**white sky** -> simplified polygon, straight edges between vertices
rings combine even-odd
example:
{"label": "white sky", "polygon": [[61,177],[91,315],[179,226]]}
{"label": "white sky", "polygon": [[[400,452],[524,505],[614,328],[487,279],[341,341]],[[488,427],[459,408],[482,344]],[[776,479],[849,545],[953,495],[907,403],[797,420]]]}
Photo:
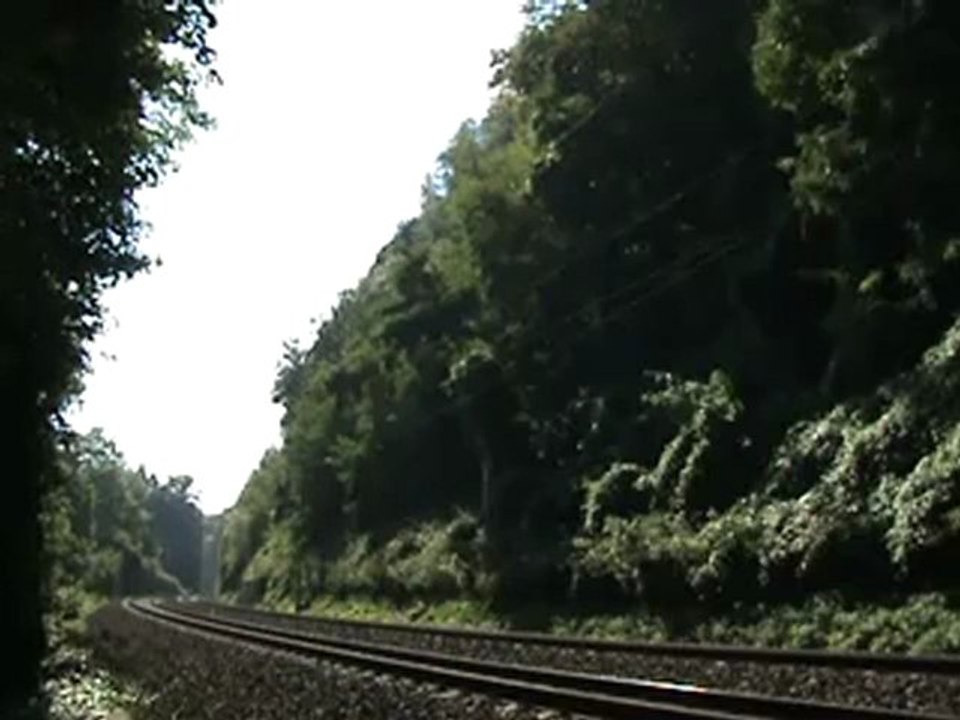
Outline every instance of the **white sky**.
{"label": "white sky", "polygon": [[149,255],[162,257],[163,265],[107,293],[108,328],[93,346],[93,373],[87,377],[82,403],[70,416],[77,431],[102,426],[134,467],[141,464],[162,479],[175,474],[192,474],[203,511],[215,513],[232,504],[266,448],[279,442],[280,407],[271,404],[270,395],[284,340],[296,337],[309,344],[314,328],[310,318],[325,317],[340,291],[353,286],[366,271],[399,222],[418,213],[421,183],[463,119],[482,116],[489,101],[490,49],[509,46],[522,26],[521,0],[373,0],[365,3],[306,0],[229,0],[218,8],[219,24],[211,38],[225,84],[203,92],[203,105],[217,118],[218,128],[202,135],[179,155],[180,172],[139,197],[144,216],[154,227],[143,246]]}

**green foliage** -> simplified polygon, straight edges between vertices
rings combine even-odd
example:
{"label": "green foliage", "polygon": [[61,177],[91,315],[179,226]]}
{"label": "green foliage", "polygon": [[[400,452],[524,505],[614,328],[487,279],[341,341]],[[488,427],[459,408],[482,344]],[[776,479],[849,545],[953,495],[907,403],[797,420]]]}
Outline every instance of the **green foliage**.
{"label": "green foliage", "polygon": [[128,682],[122,681],[105,670],[94,665],[87,651],[69,647],[57,647],[48,662],[50,675],[45,682],[47,706],[42,715],[38,712],[37,716],[57,720],[104,720],[108,718],[129,718],[128,710],[144,700],[142,690]]}
{"label": "green foliage", "polygon": [[[911,156],[920,158],[930,149],[953,156],[959,147],[954,132],[946,125],[957,110],[948,67],[959,55],[957,12],[947,3],[925,3],[919,8],[910,3],[900,6],[875,0],[842,3],[772,0],[761,17],[754,59],[758,86],[774,105],[794,113],[800,121],[797,156],[788,163],[797,199],[816,213],[831,213],[860,206],[867,196],[894,193],[894,185],[880,179],[880,174],[898,177],[898,189],[907,177],[922,184],[900,199],[910,204],[923,197],[912,192],[935,193],[946,178],[944,163],[917,163],[902,151],[909,147]],[[909,218],[918,225],[928,219],[921,216]]]}
{"label": "green foliage", "polygon": [[897,653],[952,653],[960,651],[959,618],[955,602],[941,594],[919,594],[880,604],[848,602],[830,594],[813,596],[799,604],[757,603],[719,612],[711,606],[696,605],[685,614],[656,612],[642,607],[619,613],[559,605],[554,603],[521,608],[511,614],[493,613],[490,608],[471,600],[395,603],[383,599],[322,597],[311,606],[310,612],[319,616],[378,621],[435,623],[480,627],[536,628],[565,635],[650,641],[680,641],[755,646],[818,649],[827,648]]}
{"label": "green foliage", "polygon": [[960,15],[952,4],[943,2],[893,4],[875,0],[842,3],[771,0],[760,18],[754,58],[757,85],[774,106],[790,113],[796,122],[795,148],[781,163],[791,181],[793,199],[808,223],[804,236],[818,254],[815,271],[835,284],[837,291],[829,325],[837,344],[828,381],[839,393],[862,392],[914,359],[934,338],[957,304],[942,264],[944,249],[960,232],[960,217],[952,199],[960,147],[955,129],[960,103],[950,68],[960,59]]}
{"label": "green foliage", "polygon": [[299,607],[309,601],[318,586],[318,567],[312,557],[301,548],[295,535],[287,524],[279,524],[269,535],[264,545],[260,547],[244,570],[239,598],[246,599],[252,592],[270,602],[276,602],[286,598]]}
{"label": "green foliage", "polygon": [[198,108],[195,91],[208,75],[213,53],[206,40],[215,22],[208,0],[185,0],[175,3],[124,1],[84,6],[42,0],[5,5],[0,12],[0,176],[0,392],[13,431],[4,434],[6,493],[0,520],[0,544],[18,549],[0,568],[0,634],[19,662],[0,679],[0,711],[35,691],[44,643],[41,618],[46,590],[41,514],[45,494],[56,481],[56,434],[63,427],[58,414],[80,387],[79,377],[86,364],[86,344],[102,326],[102,291],[145,268],[148,262],[137,247],[143,228],[134,192],[158,182],[170,165],[175,150],[209,120]]}
{"label": "green foliage", "polygon": [[310,614],[327,618],[331,617],[358,620],[394,622],[418,622],[432,624],[468,626],[495,629],[503,627],[503,618],[494,613],[488,605],[481,600],[470,598],[443,600],[432,598],[428,601],[415,598],[406,601],[386,598],[382,596],[374,598],[364,595],[342,597],[324,595],[317,598],[306,611]]}
{"label": "green foliage", "polygon": [[264,542],[274,514],[274,504],[279,500],[277,487],[282,473],[281,458],[276,452],[269,451],[264,455],[258,470],[254,472],[244,489],[236,507],[224,520],[219,572],[223,588],[237,588],[244,571]]}
{"label": "green foliage", "polygon": [[586,482],[584,513],[584,530],[589,533],[601,531],[607,517],[615,513],[648,512],[652,505],[651,499],[643,496],[644,487],[640,486],[642,469],[637,465],[630,463],[617,463],[610,467],[598,480]]}
{"label": "green foliage", "polygon": [[383,551],[384,561],[390,584],[401,588],[404,592],[416,597],[455,597],[475,591],[472,575],[478,565],[479,549],[479,529],[474,518],[463,515],[446,525],[436,523],[402,530],[388,542]]}
{"label": "green foliage", "polygon": [[[802,605],[813,593],[841,592],[840,600],[955,587],[959,522],[956,348],[960,305],[957,127],[960,92],[947,69],[957,63],[960,12],[944,1],[894,6],[879,0],[734,2],[599,0],[588,3],[532,2],[527,26],[513,47],[494,54],[495,99],[484,119],[463,123],[426,181],[420,214],[400,226],[359,286],[344,293],[308,349],[288,345],[274,395],[284,406],[282,447],[269,452],[225,522],[222,562],[225,589],[238,596],[299,604],[325,594],[405,605],[471,597],[500,612],[562,599],[599,604],[636,603],[682,616],[699,608],[728,613],[761,600],[798,602],[814,619],[796,631],[771,626],[770,636],[792,644],[825,641],[824,627],[847,610]],[[899,622],[873,617],[846,624],[830,642],[865,642],[872,622],[896,635]],[[649,622],[644,629],[665,634],[667,625]]]}
{"label": "green foliage", "polygon": [[441,601],[475,594],[484,580],[478,574],[482,560],[482,536],[476,520],[469,515],[461,514],[447,523],[433,522],[405,528],[380,547],[374,547],[368,535],[353,539],[340,558],[327,569],[323,589],[342,597],[359,596],[377,597],[382,595],[398,601],[414,598]]}
{"label": "green foliage", "polygon": [[192,575],[183,575],[184,568],[199,570],[202,516],[188,492],[189,478],[174,478],[164,486],[141,470],[131,470],[115,446],[98,428],[87,435],[73,436],[59,453],[62,479],[54,492],[48,493],[42,517],[51,565],[50,581],[53,591],[50,609],[54,622],[73,622],[83,613],[83,608],[95,599],[128,595],[179,594],[187,587],[196,590]]}
{"label": "green foliage", "polygon": [[214,598],[219,594],[220,586],[220,561],[223,542],[224,520],[223,514],[204,516],[202,526],[202,544],[200,564],[201,565],[200,594],[206,597]]}
{"label": "green foliage", "polygon": [[742,406],[722,373],[714,373],[707,383],[684,381],[665,373],[647,373],[643,382],[645,387],[634,410],[641,432],[649,436],[664,438],[655,466],[649,470],[635,464],[615,462],[596,482],[586,482],[585,528],[588,532],[598,528],[604,515],[617,510],[622,515],[659,510],[678,511],[696,517],[706,510],[725,509],[742,491],[744,486],[729,476],[719,488],[711,482],[722,467],[728,474],[739,466],[737,454],[743,455],[747,439],[741,435]]}
{"label": "green foliage", "polygon": [[848,581],[878,580],[875,574],[896,570],[928,577],[932,570],[920,562],[923,555],[945,558],[956,539],[956,525],[951,524],[957,501],[957,482],[954,464],[958,399],[957,367],[960,327],[954,325],[939,344],[930,349],[916,369],[891,380],[870,396],[835,408],[822,418],[798,424],[772,458],[767,495],[791,498],[771,503],[768,529],[769,565],[795,562],[800,576],[816,576],[818,563],[857,563],[848,568]]}
{"label": "green foliage", "polygon": [[148,496],[146,505],[151,518],[152,533],[156,539],[160,556],[166,569],[189,591],[198,592],[200,588],[203,534],[203,515],[195,503],[195,498],[188,492],[194,480],[188,476],[170,477],[165,485],[152,489]]}
{"label": "green foliage", "polygon": [[689,600],[686,570],[696,553],[695,535],[681,517],[660,513],[648,513],[629,519],[609,516],[598,534],[588,538],[579,538],[576,546],[580,552],[574,561],[577,572],[592,576],[610,575],[617,580],[628,595],[640,596],[655,604],[682,603]]}
{"label": "green foliage", "polygon": [[[652,375],[655,388],[642,394],[640,405],[651,420],[662,419],[679,428],[676,435],[664,448],[656,467],[637,482],[641,488],[649,488],[668,506],[691,515],[707,510],[722,510],[744,491],[744,480],[730,476],[742,471],[744,463],[738,458],[748,440],[742,436],[740,425],[744,409],[727,378],[721,372],[713,372],[708,383],[685,382],[668,375]],[[726,475],[721,485],[717,480],[722,472]]]}
{"label": "green foliage", "polygon": [[701,607],[684,617],[673,614],[666,616],[641,609],[625,614],[582,614],[543,608],[549,628],[559,633],[611,638],[630,638],[653,641],[681,641],[781,648],[834,649],[913,653],[957,652],[960,646],[956,605],[942,595],[926,594],[900,598],[888,604],[845,602],[833,595],[816,595],[799,604],[753,604],[719,613],[712,608]]}
{"label": "green foliage", "polygon": [[729,605],[752,600],[770,593],[765,580],[761,563],[762,533],[763,525],[758,521],[756,510],[747,503],[742,503],[716,518],[700,529],[697,539],[699,553],[688,571],[688,578],[693,590],[699,598],[715,605]]}
{"label": "green foliage", "polygon": [[931,453],[923,457],[899,488],[893,501],[894,519],[887,536],[893,560],[899,567],[913,568],[923,554],[937,551],[952,554],[960,537],[960,436],[960,427],[956,427]]}

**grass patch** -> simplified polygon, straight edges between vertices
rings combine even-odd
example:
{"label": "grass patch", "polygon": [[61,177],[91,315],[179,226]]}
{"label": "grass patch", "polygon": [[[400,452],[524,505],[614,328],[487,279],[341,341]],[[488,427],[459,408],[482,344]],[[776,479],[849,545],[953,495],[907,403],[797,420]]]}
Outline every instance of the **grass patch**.
{"label": "grass patch", "polygon": [[431,603],[423,601],[401,603],[368,597],[319,597],[305,611],[312,616],[388,622],[410,622],[498,629],[535,629],[558,634],[615,639],[630,639],[650,641],[682,641],[770,647],[849,650],[906,653],[960,653],[960,605],[953,597],[934,593],[891,599],[882,604],[854,603],[832,595],[817,596],[800,605],[742,607],[723,615],[707,616],[691,611],[687,615],[667,617],[643,609],[614,613],[587,613],[570,609],[533,605],[497,613],[489,606],[471,599]]}
{"label": "grass patch", "polygon": [[459,625],[473,627],[494,628],[505,627],[504,619],[494,614],[486,604],[471,600],[451,600],[432,603],[416,600],[405,603],[398,603],[387,600],[363,597],[342,598],[327,596],[316,599],[306,612],[311,615],[344,619],[386,622],[412,622],[428,624]]}
{"label": "grass patch", "polygon": [[683,641],[805,649],[827,649],[920,654],[960,652],[960,608],[944,594],[925,594],[904,598],[892,598],[883,603],[863,603],[846,601],[834,595],[816,596],[799,605],[758,605],[740,608],[723,615],[697,617],[695,613],[682,617],[666,617],[642,611],[621,614],[585,616],[560,612],[551,614],[550,631],[564,634],[662,641]]}

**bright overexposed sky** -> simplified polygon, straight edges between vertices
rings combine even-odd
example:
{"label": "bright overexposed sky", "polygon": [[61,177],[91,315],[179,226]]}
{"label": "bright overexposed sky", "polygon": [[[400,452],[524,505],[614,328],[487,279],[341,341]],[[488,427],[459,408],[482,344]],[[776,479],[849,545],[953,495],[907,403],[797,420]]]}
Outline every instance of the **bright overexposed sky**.
{"label": "bright overexposed sky", "polygon": [[211,36],[224,86],[207,88],[200,98],[219,123],[217,129],[202,134],[177,157],[180,171],[139,197],[143,215],[153,228],[142,247],[163,264],[107,293],[107,329],[92,348],[93,364],[80,405],[70,416],[77,431],[101,426],[134,467],[141,464],[162,479],[177,474],[193,475],[204,512],[215,513],[231,505],[266,448],[279,443],[280,408],[269,400],[283,341],[296,337],[309,344],[314,328],[310,318],[326,317],[339,292],[356,284],[400,222],[418,213],[421,183],[463,119],[482,116],[489,102],[490,50],[509,46],[522,26],[521,0],[369,0],[365,2],[318,2],[314,0],[229,0],[218,6],[219,24]]}

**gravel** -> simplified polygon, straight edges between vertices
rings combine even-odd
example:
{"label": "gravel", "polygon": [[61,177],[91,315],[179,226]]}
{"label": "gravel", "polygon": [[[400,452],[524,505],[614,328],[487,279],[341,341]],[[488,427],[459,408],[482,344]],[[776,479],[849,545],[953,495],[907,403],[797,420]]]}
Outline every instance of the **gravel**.
{"label": "gravel", "polygon": [[154,694],[137,708],[137,720],[207,718],[257,720],[308,718],[331,720],[423,719],[558,720],[575,716],[376,673],[354,669],[331,662],[317,661],[224,639],[195,630],[183,629],[162,621],[141,618],[115,603],[102,609],[91,618],[90,628],[97,659]]}
{"label": "gravel", "polygon": [[[801,665],[776,665],[746,661],[720,661],[607,651],[574,649],[487,639],[468,638],[348,625],[311,617],[291,615],[269,620],[277,625],[308,631],[315,634],[413,647],[489,660],[690,684],[714,688],[823,701],[841,704],[883,708],[960,717],[960,676],[829,668]],[[238,608],[228,612],[250,620],[263,622],[264,618]]]}

